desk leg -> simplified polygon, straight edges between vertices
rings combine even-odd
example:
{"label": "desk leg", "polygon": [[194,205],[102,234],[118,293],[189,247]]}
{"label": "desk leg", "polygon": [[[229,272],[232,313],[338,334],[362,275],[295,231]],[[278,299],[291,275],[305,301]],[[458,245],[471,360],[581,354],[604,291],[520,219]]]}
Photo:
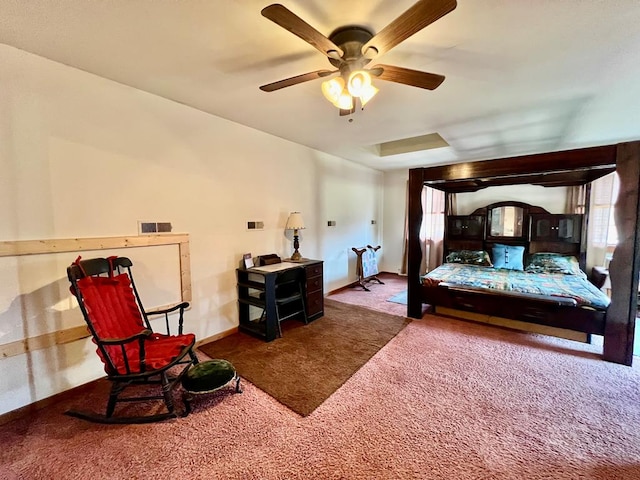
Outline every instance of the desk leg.
{"label": "desk leg", "polygon": [[265,341],[271,341],[277,338],[278,334],[278,325],[277,310],[275,294],[275,286],[277,275],[275,274],[270,274],[265,276],[265,311],[266,332]]}
{"label": "desk leg", "polygon": [[[239,322],[240,326],[246,325],[250,325],[250,308],[248,304],[240,301],[238,302],[239,314]],[[238,285],[238,299],[248,298],[249,294],[249,288]],[[246,278],[242,278],[238,277],[238,282],[246,280]]]}

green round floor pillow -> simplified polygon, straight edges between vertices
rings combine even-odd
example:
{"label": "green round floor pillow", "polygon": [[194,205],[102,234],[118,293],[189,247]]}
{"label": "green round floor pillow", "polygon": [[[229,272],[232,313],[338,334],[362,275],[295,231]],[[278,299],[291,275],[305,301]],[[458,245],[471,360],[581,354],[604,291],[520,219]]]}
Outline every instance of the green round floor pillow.
{"label": "green round floor pillow", "polygon": [[225,360],[218,359],[201,362],[195,365],[182,377],[182,384],[185,390],[194,393],[205,393],[214,391],[224,386],[236,377],[236,373],[235,369],[231,363]]}

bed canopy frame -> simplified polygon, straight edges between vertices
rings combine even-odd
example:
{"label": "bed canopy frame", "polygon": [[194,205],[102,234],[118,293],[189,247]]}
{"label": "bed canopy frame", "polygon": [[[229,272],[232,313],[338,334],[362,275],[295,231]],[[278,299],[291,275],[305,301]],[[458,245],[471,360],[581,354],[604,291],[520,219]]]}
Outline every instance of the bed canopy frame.
{"label": "bed canopy frame", "polygon": [[[640,140],[612,145],[465,163],[426,168],[409,169],[408,220],[408,293],[407,316],[414,318],[422,318],[422,305],[420,277],[420,264],[422,255],[419,236],[423,213],[421,202],[421,193],[424,185],[444,191],[447,196],[453,193],[474,192],[487,187],[521,184],[530,184],[548,187],[587,185],[587,206],[589,199],[589,186],[592,181],[617,170],[620,180],[620,191],[615,206],[615,219],[619,240],[609,267],[611,286],[611,304],[608,310],[604,338],[603,359],[617,363],[631,365],[632,359],[640,261]],[[584,222],[589,222],[587,210]]]}

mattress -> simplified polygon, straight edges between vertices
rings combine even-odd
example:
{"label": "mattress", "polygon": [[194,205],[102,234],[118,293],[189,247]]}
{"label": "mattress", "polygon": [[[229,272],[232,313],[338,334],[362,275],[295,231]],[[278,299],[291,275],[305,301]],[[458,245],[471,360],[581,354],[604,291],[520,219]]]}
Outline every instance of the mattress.
{"label": "mattress", "polygon": [[610,300],[608,296],[588,281],[585,274],[577,275],[558,273],[535,273],[518,270],[497,269],[492,267],[472,265],[457,263],[445,263],[422,277],[422,285],[436,285],[441,282],[463,286],[521,293],[572,298],[581,306],[604,310],[609,306]]}

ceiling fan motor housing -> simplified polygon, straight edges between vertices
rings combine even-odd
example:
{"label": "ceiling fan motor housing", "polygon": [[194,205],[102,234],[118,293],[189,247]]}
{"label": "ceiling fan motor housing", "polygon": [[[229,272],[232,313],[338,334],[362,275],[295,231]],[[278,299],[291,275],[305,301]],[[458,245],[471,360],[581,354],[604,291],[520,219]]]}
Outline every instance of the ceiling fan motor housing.
{"label": "ceiling fan motor housing", "polygon": [[343,51],[344,55],[340,59],[328,57],[331,64],[340,69],[341,75],[347,75],[353,71],[362,69],[371,60],[364,57],[362,51],[362,47],[373,37],[373,33],[363,27],[355,26],[348,26],[337,29],[330,35],[329,39]]}

